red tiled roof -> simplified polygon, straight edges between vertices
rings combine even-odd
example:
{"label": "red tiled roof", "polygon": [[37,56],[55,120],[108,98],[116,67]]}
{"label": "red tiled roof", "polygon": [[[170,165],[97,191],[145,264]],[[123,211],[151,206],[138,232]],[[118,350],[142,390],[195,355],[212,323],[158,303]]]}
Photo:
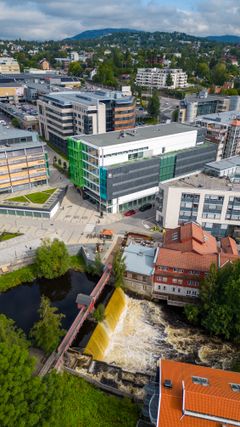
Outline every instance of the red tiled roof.
{"label": "red tiled roof", "polygon": [[217,265],[217,258],[218,258],[217,254],[205,255],[200,255],[196,253],[190,252],[183,252],[176,250],[168,249],[164,248],[160,248],[158,254],[157,260],[156,262],[156,266],[160,265],[169,267],[174,268],[180,268],[188,270],[209,271],[211,264],[213,263]]}
{"label": "red tiled roof", "polygon": [[164,243],[164,248],[179,250],[183,252],[190,252],[192,251],[199,254],[210,254],[217,253],[218,251],[216,239],[209,233],[205,231],[198,225],[194,223],[186,223],[175,229],[167,229],[165,234]]}
{"label": "red tiled roof", "polygon": [[[240,374],[232,372],[213,369],[190,364],[177,362],[168,360],[160,360],[160,389],[158,427],[218,427],[225,423],[223,422],[194,417],[183,412],[185,402],[185,410],[201,414],[225,419],[240,422],[240,392],[236,392],[232,391],[230,384],[235,383],[240,384]],[[208,386],[199,385],[192,382],[192,376],[204,377],[208,379]],[[172,381],[172,388],[164,388],[164,382],[167,379]],[[185,401],[183,402],[184,397],[183,392],[183,384],[185,389]]]}
{"label": "red tiled roof", "polygon": [[236,242],[230,237],[225,237],[221,239],[221,247],[223,252],[226,253],[236,255],[238,255],[238,251]]}

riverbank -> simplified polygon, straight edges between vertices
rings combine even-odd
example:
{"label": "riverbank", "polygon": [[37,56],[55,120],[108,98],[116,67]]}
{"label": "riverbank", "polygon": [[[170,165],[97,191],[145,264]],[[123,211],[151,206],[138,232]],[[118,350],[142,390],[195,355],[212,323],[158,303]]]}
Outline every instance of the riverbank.
{"label": "riverbank", "polygon": [[[24,283],[30,283],[34,281],[38,277],[35,264],[30,265],[26,266],[12,272],[4,274],[0,276],[0,292],[4,292],[12,288],[20,285]],[[75,255],[70,257],[69,266],[69,270],[71,269],[76,271],[83,272],[86,270],[86,265],[84,260],[82,256]]]}

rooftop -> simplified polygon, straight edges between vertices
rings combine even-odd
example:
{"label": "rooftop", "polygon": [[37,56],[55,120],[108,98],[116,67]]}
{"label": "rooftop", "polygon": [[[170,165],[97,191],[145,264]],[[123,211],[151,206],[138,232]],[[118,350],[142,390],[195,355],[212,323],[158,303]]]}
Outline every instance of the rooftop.
{"label": "rooftop", "polygon": [[136,128],[125,131],[115,131],[102,134],[92,135],[77,135],[72,138],[76,140],[81,140],[99,147],[106,147],[112,145],[127,143],[141,140],[152,139],[167,136],[183,133],[191,132],[195,131],[196,133],[198,128],[173,122],[169,124],[162,124],[146,126]]}
{"label": "rooftop", "polygon": [[240,156],[234,156],[226,159],[223,159],[219,161],[211,162],[207,163],[206,166],[208,168],[212,168],[216,170],[221,171],[238,166],[240,166]]}
{"label": "rooftop", "polygon": [[23,139],[31,137],[33,140],[37,141],[37,135],[36,133],[25,130],[19,129],[13,127],[7,128],[7,127],[0,124],[0,144],[3,143],[7,143],[9,140],[14,139]]}
{"label": "rooftop", "polygon": [[211,123],[213,122],[217,124],[217,123],[229,125],[232,121],[233,120],[240,115],[239,111],[226,111],[228,112],[217,113],[200,116],[197,117],[196,121],[202,121]]}
{"label": "rooftop", "polygon": [[77,103],[82,103],[87,105],[91,105],[105,100],[115,100],[119,102],[129,102],[134,98],[125,96],[119,91],[105,91],[99,90],[97,91],[88,92],[78,91],[72,91],[68,93],[64,92],[55,93],[51,93],[43,98],[46,101],[53,101],[62,105],[68,105],[72,103],[72,102]]}
{"label": "rooftop", "polygon": [[124,254],[126,266],[126,271],[132,272],[141,275],[151,276],[153,272],[153,263],[156,250],[155,248],[145,247],[139,244],[131,242],[124,250]]}
{"label": "rooftop", "polygon": [[240,183],[230,181],[229,178],[223,177],[217,177],[209,175],[205,173],[200,173],[196,175],[191,175],[187,177],[163,183],[164,186],[180,188],[192,189],[196,189],[200,192],[202,188],[203,189],[229,191],[240,191]]}
{"label": "rooftop", "polygon": [[[168,360],[160,360],[160,387],[161,391],[159,400],[158,427],[167,427],[171,426],[178,427],[213,427],[226,426],[230,425],[235,426],[240,425],[240,393],[238,390],[234,391],[231,384],[240,384],[240,374],[235,372],[226,371]],[[168,379],[171,383],[172,387],[165,387],[164,384]],[[205,382],[202,386],[201,380]]]}

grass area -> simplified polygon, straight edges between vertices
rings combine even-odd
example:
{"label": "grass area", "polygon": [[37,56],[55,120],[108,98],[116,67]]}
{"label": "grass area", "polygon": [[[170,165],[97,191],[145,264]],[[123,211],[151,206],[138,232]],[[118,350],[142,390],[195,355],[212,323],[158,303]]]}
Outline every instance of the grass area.
{"label": "grass area", "polygon": [[49,190],[41,192],[32,193],[25,196],[30,202],[38,204],[42,204],[46,202],[49,199],[50,195],[54,193],[56,189],[52,189],[50,190]]}
{"label": "grass area", "polygon": [[[34,264],[26,266],[12,272],[7,273],[0,275],[0,292],[4,292],[11,288],[15,287],[24,283],[31,283],[37,278],[37,274],[36,269]],[[86,271],[86,267],[84,259],[80,256],[70,256],[69,268],[74,270],[83,272]]]}
{"label": "grass area", "polygon": [[30,266],[23,267],[15,271],[1,275],[0,278],[0,292],[4,292],[23,283],[29,283],[33,281],[36,277],[35,265],[28,265]]}
{"label": "grass area", "polygon": [[50,426],[59,427],[123,427],[135,427],[139,416],[139,410],[136,404],[132,403],[129,399],[116,397],[105,393],[99,390],[80,378],[64,374],[61,379],[64,384],[64,389],[69,392],[66,393],[63,403],[62,410],[57,412],[56,415],[55,422]]}
{"label": "grass area", "polygon": [[16,233],[4,232],[0,234],[0,242],[9,240],[11,239],[22,235],[22,233]]}
{"label": "grass area", "polygon": [[43,204],[49,199],[50,195],[54,193],[56,190],[56,188],[52,189],[50,189],[42,191],[43,192],[38,192],[27,194],[23,196],[19,196],[7,199],[7,201],[13,201],[23,203],[28,203]]}
{"label": "grass area", "polygon": [[16,196],[18,197],[14,197],[6,200],[9,201],[24,203],[28,203],[29,202],[26,198],[25,196]]}

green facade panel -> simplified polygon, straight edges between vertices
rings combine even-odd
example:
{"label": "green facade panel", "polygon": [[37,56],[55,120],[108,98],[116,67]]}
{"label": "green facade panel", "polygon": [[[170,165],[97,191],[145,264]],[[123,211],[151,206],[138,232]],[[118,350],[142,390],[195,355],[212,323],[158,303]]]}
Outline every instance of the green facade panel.
{"label": "green facade panel", "polygon": [[161,182],[170,179],[174,178],[175,174],[176,154],[176,153],[172,154],[167,154],[161,157],[160,160],[160,168],[159,181]]}
{"label": "green facade panel", "polygon": [[68,138],[67,143],[68,148],[69,170],[69,175],[72,182],[77,186],[81,188],[84,186],[83,169],[83,163],[82,142],[80,141],[76,141],[76,140],[72,138]]}

